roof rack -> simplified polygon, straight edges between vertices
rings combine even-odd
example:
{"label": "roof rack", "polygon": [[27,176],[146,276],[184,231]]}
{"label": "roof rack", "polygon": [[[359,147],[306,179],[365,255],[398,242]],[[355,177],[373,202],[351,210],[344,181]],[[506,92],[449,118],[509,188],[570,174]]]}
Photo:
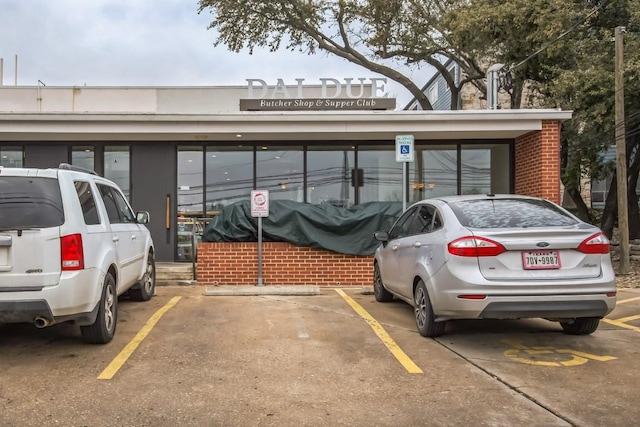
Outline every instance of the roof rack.
{"label": "roof rack", "polygon": [[98,175],[95,171],[88,169],[76,166],[66,163],[60,163],[58,168],[64,170],[69,170],[87,173],[94,175]]}

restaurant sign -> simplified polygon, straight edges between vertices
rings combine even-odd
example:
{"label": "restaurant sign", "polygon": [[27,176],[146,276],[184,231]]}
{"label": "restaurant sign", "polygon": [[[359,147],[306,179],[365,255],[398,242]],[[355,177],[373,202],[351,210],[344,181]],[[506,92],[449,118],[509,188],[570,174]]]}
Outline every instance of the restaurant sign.
{"label": "restaurant sign", "polygon": [[275,85],[268,85],[263,79],[247,79],[248,97],[240,100],[240,111],[281,111],[360,110],[393,110],[396,106],[396,100],[388,97],[383,88],[388,79],[380,78],[358,78],[356,83],[353,78],[347,78],[342,81],[332,78],[320,78],[320,85],[310,86],[304,86],[305,79],[298,78],[295,85],[287,85],[283,79],[278,79]]}

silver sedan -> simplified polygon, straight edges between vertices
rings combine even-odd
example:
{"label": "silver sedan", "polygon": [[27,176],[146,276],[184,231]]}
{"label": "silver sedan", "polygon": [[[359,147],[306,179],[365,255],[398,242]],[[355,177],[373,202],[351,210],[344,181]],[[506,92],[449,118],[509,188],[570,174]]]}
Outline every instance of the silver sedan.
{"label": "silver sedan", "polygon": [[609,241],[599,228],[582,221],[561,207],[547,200],[517,195],[471,195],[443,197],[423,200],[407,208],[389,231],[379,231],[373,236],[382,243],[376,250],[374,262],[374,293],[377,301],[386,302],[396,297],[414,306],[417,329],[422,336],[433,337],[443,334],[447,319],[502,319],[543,318],[559,322],[566,333],[578,335],[594,333],[601,319],[614,309],[616,301],[615,275],[611,263]]}

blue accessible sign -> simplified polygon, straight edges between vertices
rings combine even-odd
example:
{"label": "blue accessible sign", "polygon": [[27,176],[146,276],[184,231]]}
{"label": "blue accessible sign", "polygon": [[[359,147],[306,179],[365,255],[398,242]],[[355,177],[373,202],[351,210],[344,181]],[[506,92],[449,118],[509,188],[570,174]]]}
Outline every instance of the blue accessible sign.
{"label": "blue accessible sign", "polygon": [[396,145],[396,162],[414,162],[414,135],[397,135],[395,139]]}

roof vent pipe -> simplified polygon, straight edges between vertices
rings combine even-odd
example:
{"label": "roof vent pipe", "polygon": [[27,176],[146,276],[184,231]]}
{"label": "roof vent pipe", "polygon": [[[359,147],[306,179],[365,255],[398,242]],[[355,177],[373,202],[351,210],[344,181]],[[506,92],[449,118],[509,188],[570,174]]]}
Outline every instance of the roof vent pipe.
{"label": "roof vent pipe", "polygon": [[499,84],[499,72],[504,69],[504,64],[493,64],[487,71],[487,109],[493,110],[499,108],[498,100]]}

